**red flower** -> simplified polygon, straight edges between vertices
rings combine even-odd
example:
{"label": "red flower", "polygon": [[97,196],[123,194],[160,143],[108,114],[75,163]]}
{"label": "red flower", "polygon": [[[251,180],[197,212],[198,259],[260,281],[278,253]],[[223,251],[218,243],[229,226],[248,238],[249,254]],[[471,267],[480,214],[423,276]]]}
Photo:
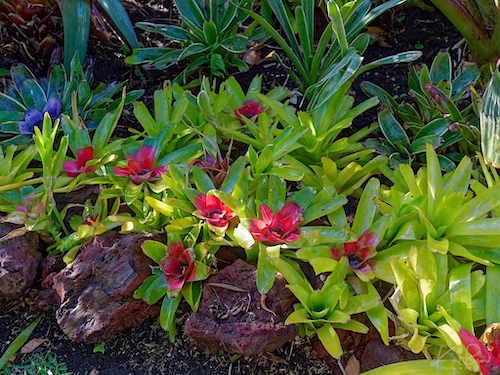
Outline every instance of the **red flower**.
{"label": "red flower", "polygon": [[196,266],[193,253],[191,249],[185,249],[181,242],[175,242],[168,245],[167,256],[162,261],[160,265],[162,270],[166,276],[168,290],[171,297],[175,297],[177,294],[183,287],[186,282],[190,282],[195,280],[197,275],[196,272]]}
{"label": "red flower", "polygon": [[114,167],[115,174],[119,176],[130,177],[133,183],[139,184],[145,181],[154,181],[159,179],[161,174],[166,172],[167,169],[164,165],[153,169],[154,163],[154,157],[155,151],[154,147],[148,146],[141,146],[138,152],[135,154],[127,156],[128,164],[127,162],[127,167]]}
{"label": "red flower", "polygon": [[265,110],[265,108],[260,106],[258,101],[246,100],[245,99],[243,106],[235,111],[234,113],[237,118],[241,120],[242,115],[248,118],[253,120],[253,119]]}
{"label": "red flower", "polygon": [[371,231],[367,230],[359,237],[357,241],[347,242],[343,242],[343,249],[335,248],[331,248],[330,251],[332,258],[338,261],[343,256],[348,258],[350,268],[356,273],[361,280],[366,281],[373,277],[373,270],[367,261],[376,254],[376,247],[380,241],[380,238]]}
{"label": "red flower", "polygon": [[493,339],[491,343],[491,351],[479,340],[472,334],[464,328],[459,328],[458,334],[463,344],[479,365],[480,369],[482,375],[493,375],[500,374],[500,331],[497,329],[492,332]]}
{"label": "red flower", "polygon": [[267,245],[273,245],[282,244],[288,242],[292,242],[298,239],[300,232],[299,226],[302,219],[302,214],[303,210],[295,203],[289,200],[281,209],[276,216],[274,215],[270,208],[265,204],[260,205],[260,209],[262,220],[256,219],[250,219],[250,231],[253,237]]}
{"label": "red flower", "polygon": [[217,233],[221,234],[228,228],[230,220],[237,215],[221,201],[217,196],[201,194],[196,197],[194,204],[197,210],[194,215],[202,219],[206,220],[211,230]]}
{"label": "red flower", "polygon": [[77,177],[79,174],[89,172],[91,171],[93,167],[92,165],[86,166],[87,162],[92,160],[94,157],[94,150],[93,146],[90,146],[77,150],[77,161],[65,161],[63,164],[63,170],[67,173],[69,177]]}

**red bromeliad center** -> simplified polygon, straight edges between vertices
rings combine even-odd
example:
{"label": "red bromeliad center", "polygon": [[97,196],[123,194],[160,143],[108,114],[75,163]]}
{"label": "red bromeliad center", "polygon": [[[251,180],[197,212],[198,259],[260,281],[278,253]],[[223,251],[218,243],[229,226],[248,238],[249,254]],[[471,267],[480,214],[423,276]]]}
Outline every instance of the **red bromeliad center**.
{"label": "red bromeliad center", "polygon": [[246,100],[241,108],[235,110],[235,116],[239,119],[241,120],[241,115],[251,119],[252,118],[258,115],[264,111],[264,107],[259,106],[259,102],[257,101],[250,100]]}
{"label": "red bromeliad center", "polygon": [[89,172],[92,170],[92,166],[86,166],[87,162],[92,160],[94,157],[94,146],[90,146],[77,150],[77,161],[65,161],[63,164],[63,170],[67,173],[69,177],[77,177],[79,174]]}
{"label": "red bromeliad center", "polygon": [[114,171],[117,176],[130,177],[133,183],[138,184],[142,183],[144,181],[154,181],[159,179],[162,173],[165,173],[167,169],[164,165],[153,169],[154,163],[155,148],[148,146],[141,146],[138,153],[127,156],[127,167],[114,167]]}
{"label": "red bromeliad center", "polygon": [[348,260],[350,268],[355,272],[359,274],[368,274],[371,270],[371,266],[366,262],[376,254],[375,248],[381,240],[372,231],[367,230],[359,237],[357,241],[343,242],[343,249],[337,248],[331,248],[330,251],[332,258],[338,261],[344,255]]}
{"label": "red bromeliad center", "polygon": [[500,332],[493,332],[494,341],[491,344],[491,351],[471,333],[463,328],[459,328],[458,334],[463,344],[479,365],[482,375],[500,375]]}
{"label": "red bromeliad center", "polygon": [[168,254],[161,265],[162,270],[167,278],[167,286],[170,291],[176,291],[181,290],[185,282],[189,282],[196,274],[196,270],[195,263],[188,250],[179,242],[176,242],[169,245],[168,250]]}
{"label": "red bromeliad center", "polygon": [[210,224],[216,227],[221,228],[225,228],[229,225],[229,221],[237,215],[217,197],[212,195],[199,194],[194,203],[197,210],[195,214],[199,217],[205,220]]}
{"label": "red bromeliad center", "polygon": [[300,223],[302,219],[302,209],[295,203],[290,201],[286,203],[278,213],[279,214],[274,215],[270,208],[266,204],[262,204],[260,208],[262,220],[256,219],[251,219],[250,224],[250,231],[253,237],[258,240],[267,245],[273,245],[296,241],[300,235]]}

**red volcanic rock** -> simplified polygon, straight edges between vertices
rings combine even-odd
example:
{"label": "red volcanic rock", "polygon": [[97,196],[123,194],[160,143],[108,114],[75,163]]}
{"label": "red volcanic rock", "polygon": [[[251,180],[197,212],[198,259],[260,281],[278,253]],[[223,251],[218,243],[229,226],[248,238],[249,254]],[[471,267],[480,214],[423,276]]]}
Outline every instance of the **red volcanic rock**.
{"label": "red volcanic rock", "polygon": [[[39,238],[38,234],[34,232],[29,232],[25,234],[0,243],[0,300],[11,300],[19,298],[26,290],[32,286],[37,276],[42,256],[38,250]],[[3,237],[19,226],[16,225],[4,223],[0,225],[0,238]]]}
{"label": "red volcanic rock", "polygon": [[159,239],[150,234],[139,234],[119,235],[116,231],[102,236],[97,236],[82,249],[80,253],[73,262],[53,277],[53,285],[62,303],[56,312],[57,322],[66,335],[72,340],[77,342],[94,343],[102,342],[128,327],[136,327],[147,318],[158,314],[158,306],[149,306],[144,301],[133,298],[133,294],[136,289],[151,272],[150,266],[153,262],[142,252],[141,245],[146,239]]}
{"label": "red volcanic rock", "polygon": [[215,352],[221,349],[228,352],[241,354],[249,356],[268,351],[273,351],[294,338],[297,333],[296,325],[285,325],[284,321],[293,310],[294,297],[290,291],[286,288],[284,280],[277,278],[273,287],[267,294],[265,304],[271,312],[265,310],[261,304],[261,296],[256,287],[256,267],[239,259],[215,275],[210,277],[204,285],[201,301],[198,311],[190,315],[185,324],[185,332],[197,346],[207,348]]}

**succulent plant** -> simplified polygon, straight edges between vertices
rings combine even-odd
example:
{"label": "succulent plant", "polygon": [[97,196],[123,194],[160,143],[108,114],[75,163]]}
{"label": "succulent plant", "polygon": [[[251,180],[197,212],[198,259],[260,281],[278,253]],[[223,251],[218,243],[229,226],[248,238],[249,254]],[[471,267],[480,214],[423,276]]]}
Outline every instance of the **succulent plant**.
{"label": "succulent plant", "polygon": [[[30,142],[34,133],[34,127],[40,126],[43,120],[43,114],[47,112],[53,121],[63,113],[73,117],[77,114],[86,124],[89,129],[96,126],[106,113],[118,107],[121,99],[118,95],[125,83],[112,82],[109,86],[101,83],[92,91],[91,86],[93,82],[92,65],[83,68],[75,55],[70,67],[68,75],[62,65],[57,64],[52,67],[47,78],[37,79],[30,69],[24,64],[13,65],[10,72],[12,82],[4,93],[0,93],[0,144],[22,144]],[[129,92],[124,102],[129,103],[142,95],[143,90]]]}

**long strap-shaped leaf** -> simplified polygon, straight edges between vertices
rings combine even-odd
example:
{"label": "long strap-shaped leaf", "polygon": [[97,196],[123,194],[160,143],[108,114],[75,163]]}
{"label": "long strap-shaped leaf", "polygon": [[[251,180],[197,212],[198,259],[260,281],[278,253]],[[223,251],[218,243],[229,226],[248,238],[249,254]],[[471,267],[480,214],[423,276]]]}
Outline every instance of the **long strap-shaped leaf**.
{"label": "long strap-shaped leaf", "polygon": [[63,22],[64,40],[64,64],[67,69],[75,53],[78,52],[80,62],[85,60],[88,43],[90,28],[91,6],[91,0],[59,0]]}
{"label": "long strap-shaped leaf", "polygon": [[24,344],[28,339],[44,315],[40,315],[21,332],[8,347],[0,359],[0,369],[2,369],[12,356],[19,351]]}
{"label": "long strap-shaped leaf", "polygon": [[135,32],[131,21],[129,16],[120,0],[96,0],[105,12],[109,17],[109,21],[113,24],[114,28],[131,48],[139,48],[139,42]]}
{"label": "long strap-shaped leaf", "polygon": [[440,375],[444,374],[449,375],[474,375],[475,373],[467,369],[461,362],[450,360],[417,360],[415,361],[401,362],[377,368],[363,373],[360,375],[399,375],[403,374],[408,375],[419,375],[423,374],[430,375]]}

